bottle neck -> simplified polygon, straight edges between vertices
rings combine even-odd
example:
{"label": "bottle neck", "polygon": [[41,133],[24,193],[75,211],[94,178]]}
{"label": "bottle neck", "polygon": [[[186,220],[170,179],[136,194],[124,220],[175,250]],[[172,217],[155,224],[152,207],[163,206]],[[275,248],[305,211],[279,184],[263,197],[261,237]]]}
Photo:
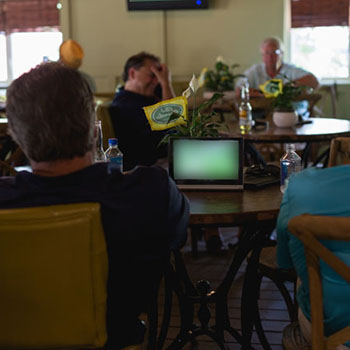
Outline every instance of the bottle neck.
{"label": "bottle neck", "polygon": [[296,147],[295,149],[295,144],[287,144],[286,146],[286,150],[287,152],[294,151],[295,151]]}
{"label": "bottle neck", "polygon": [[249,88],[247,86],[243,85],[241,88],[241,100],[245,102],[249,102]]}

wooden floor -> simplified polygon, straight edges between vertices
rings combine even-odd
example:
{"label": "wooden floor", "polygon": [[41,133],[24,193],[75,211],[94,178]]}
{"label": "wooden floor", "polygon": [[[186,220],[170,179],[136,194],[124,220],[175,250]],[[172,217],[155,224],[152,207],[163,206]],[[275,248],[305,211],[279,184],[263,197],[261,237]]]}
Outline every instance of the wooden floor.
{"label": "wooden floor", "polygon": [[[281,333],[284,327],[289,323],[289,319],[283,299],[275,286],[271,281],[264,278],[260,298],[260,312],[266,336],[273,350],[282,350]],[[183,250],[187,268],[193,283],[204,278],[210,282],[213,289],[219,284],[225,274],[234,253],[234,249],[229,249],[227,254],[216,256],[208,255],[205,251],[205,243],[200,241],[199,246],[200,253],[198,258],[193,258],[190,253],[190,249],[189,245],[185,246]],[[240,331],[240,307],[241,301],[240,296],[245,266],[242,266],[232,287],[230,292],[229,309],[231,325]],[[170,327],[167,337],[166,345],[170,344],[179,331],[180,321],[176,297],[174,301]],[[209,337],[198,337],[198,345],[194,347],[190,345],[184,347],[186,349],[220,349]],[[226,246],[237,241],[236,234],[237,230],[232,228],[221,229],[222,237]],[[227,343],[226,349],[240,349],[240,345],[226,332],[225,339]],[[263,349],[255,333],[253,334],[253,345],[254,349]],[[163,295],[160,295],[160,306],[162,302]],[[292,284],[287,287],[292,291]],[[215,315],[214,310],[212,310],[212,315]]]}

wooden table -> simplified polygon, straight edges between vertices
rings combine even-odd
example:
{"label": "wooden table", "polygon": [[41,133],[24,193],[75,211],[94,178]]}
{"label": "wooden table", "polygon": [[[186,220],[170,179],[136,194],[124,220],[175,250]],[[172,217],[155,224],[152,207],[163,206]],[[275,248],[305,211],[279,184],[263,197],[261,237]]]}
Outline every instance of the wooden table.
{"label": "wooden table", "polygon": [[[258,143],[307,143],[302,155],[304,166],[307,166],[308,156],[310,151],[311,143],[317,142],[330,141],[336,137],[350,136],[350,120],[333,118],[310,118],[311,123],[293,127],[291,128],[278,128],[270,121],[267,128],[262,130],[257,130],[253,129],[250,133],[243,135],[240,132],[238,122],[232,122],[226,123],[228,127],[230,136],[242,136],[245,141],[245,145],[249,144]],[[257,159],[261,160],[258,154]]]}
{"label": "wooden table", "polygon": [[8,122],[7,118],[0,118],[0,134],[5,134],[7,132]]}
{"label": "wooden table", "polygon": [[[175,262],[171,275],[168,281],[179,300],[181,327],[179,333],[168,349],[179,349],[199,335],[208,335],[218,344],[220,348],[224,350],[224,331],[228,332],[241,344],[243,349],[251,349],[251,340],[253,328],[256,321],[257,309],[257,290],[256,286],[258,264],[260,252],[268,235],[275,226],[282,196],[278,185],[274,185],[258,190],[210,192],[185,191],[190,203],[190,229],[206,226],[232,226],[243,225],[244,229],[240,237],[239,243],[226,276],[215,291],[211,289],[209,282],[201,280],[195,287],[187,273],[180,251],[174,251]],[[242,331],[239,332],[230,325],[229,313],[227,304],[228,294],[237,273],[241,265],[245,260],[249,251],[252,251],[246,271],[242,291],[241,324]],[[209,326],[210,317],[209,304],[215,304],[215,323],[213,327]],[[200,305],[197,317],[201,326],[194,326],[195,305]],[[171,298],[167,302],[171,304]]]}
{"label": "wooden table", "polygon": [[278,186],[266,186],[268,187],[258,190],[228,191],[215,192],[211,191],[188,191],[184,192],[190,202],[190,213],[191,211],[190,222],[191,226],[197,225],[226,226],[224,225],[237,226],[252,221],[258,221],[267,220],[275,218],[278,214],[282,196]]}
{"label": "wooden table", "polygon": [[296,143],[301,142],[309,142],[330,141],[333,137],[350,136],[350,120],[333,118],[311,118],[309,119],[312,123],[290,128],[278,128],[271,121],[265,130],[253,130],[249,133],[244,135],[240,133],[238,122],[234,122],[226,123],[229,129],[229,133],[233,136],[241,135],[245,140],[258,143],[261,142],[279,142],[283,143],[290,142]]}

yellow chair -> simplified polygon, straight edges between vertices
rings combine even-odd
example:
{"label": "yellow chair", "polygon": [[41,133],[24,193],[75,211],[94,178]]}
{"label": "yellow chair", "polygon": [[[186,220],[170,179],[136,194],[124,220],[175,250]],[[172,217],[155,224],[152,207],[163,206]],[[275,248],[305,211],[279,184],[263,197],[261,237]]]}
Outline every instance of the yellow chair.
{"label": "yellow chair", "polygon": [[320,272],[320,258],[348,283],[350,283],[350,267],[346,265],[343,261],[322,244],[319,240],[327,240],[350,241],[350,217],[337,217],[317,216],[304,214],[293,218],[289,222],[288,227],[291,233],[298,237],[304,245],[309,282],[311,312],[312,350],[321,350],[336,349],[336,347],[350,340],[350,325],[338,331],[327,338],[324,337],[324,327],[323,323],[324,319],[323,309],[322,280]]}
{"label": "yellow chair", "polygon": [[106,309],[108,262],[103,230],[100,219],[100,205],[95,203],[87,203],[19,209],[0,210],[0,339],[0,349],[96,349],[102,348],[106,341]]}
{"label": "yellow chair", "polygon": [[115,134],[114,129],[109,110],[110,104],[111,106],[111,101],[106,101],[108,102],[102,102],[104,103],[98,105],[96,112],[96,114],[97,120],[101,120],[103,139],[103,146],[105,150],[108,148],[108,139],[111,138],[116,138]]}
{"label": "yellow chair", "polygon": [[[102,349],[107,339],[106,322],[108,259],[103,229],[100,217],[100,205],[96,203],[81,203],[19,209],[4,209],[0,211],[0,349],[33,349],[41,350]],[[123,350],[140,350],[141,345],[132,345]]]}
{"label": "yellow chair", "polygon": [[330,149],[330,154],[329,158],[328,167],[331,167],[342,164],[350,164],[350,137],[340,137],[332,139]]}

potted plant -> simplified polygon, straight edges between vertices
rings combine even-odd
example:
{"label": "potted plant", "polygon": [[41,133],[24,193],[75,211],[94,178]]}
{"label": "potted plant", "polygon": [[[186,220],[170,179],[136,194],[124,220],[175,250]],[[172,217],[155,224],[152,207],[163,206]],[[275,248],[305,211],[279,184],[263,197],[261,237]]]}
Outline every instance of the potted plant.
{"label": "potted plant", "polygon": [[302,92],[306,91],[306,86],[297,86],[293,81],[289,80],[284,85],[282,79],[271,79],[264,84],[259,87],[264,93],[265,97],[270,98],[274,98],[272,102],[273,114],[273,121],[277,127],[282,127],[282,128],[294,126],[298,120],[298,115],[295,110],[293,103]]}
{"label": "potted plant", "polygon": [[223,97],[224,100],[230,100],[234,98],[235,83],[235,79],[239,77],[246,77],[242,74],[234,74],[234,69],[240,66],[237,64],[233,64],[231,67],[227,64],[226,64],[220,55],[217,59],[214,70],[210,70],[204,69],[204,86],[207,91],[205,91],[203,96],[206,98],[210,98],[216,92],[221,92],[224,94]]}
{"label": "potted plant", "polygon": [[212,121],[212,117],[215,115],[215,111],[208,111],[213,104],[224,96],[222,93],[214,93],[209,100],[203,102],[198,106],[196,106],[196,94],[200,86],[200,84],[194,75],[193,76],[188,88],[183,93],[183,97],[188,98],[193,94],[194,100],[192,111],[185,116],[175,112],[171,114],[168,120],[168,124],[170,124],[177,120],[182,121],[172,128],[172,132],[165,135],[160,143],[167,143],[170,137],[217,137],[219,134],[218,129],[220,125]]}

